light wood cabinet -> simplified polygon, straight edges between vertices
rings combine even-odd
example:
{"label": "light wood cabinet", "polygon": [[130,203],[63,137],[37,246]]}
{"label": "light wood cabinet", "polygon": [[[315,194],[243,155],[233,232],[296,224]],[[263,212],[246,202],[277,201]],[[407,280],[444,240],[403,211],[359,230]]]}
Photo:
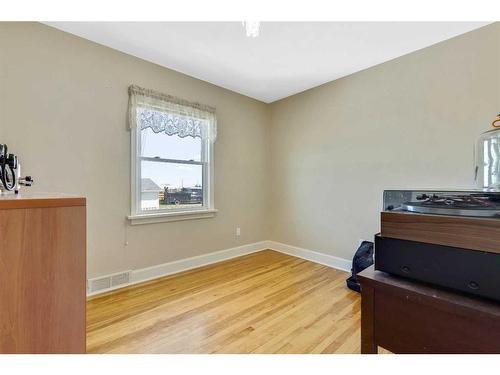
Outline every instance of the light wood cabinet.
{"label": "light wood cabinet", "polygon": [[86,258],[86,198],[57,195],[37,194],[21,195],[0,195],[0,353],[85,353]]}

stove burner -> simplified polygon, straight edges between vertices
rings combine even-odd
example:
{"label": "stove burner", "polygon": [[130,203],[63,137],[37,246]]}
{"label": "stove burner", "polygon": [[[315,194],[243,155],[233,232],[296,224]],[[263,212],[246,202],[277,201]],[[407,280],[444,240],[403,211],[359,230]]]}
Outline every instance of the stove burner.
{"label": "stove burner", "polygon": [[422,194],[416,197],[417,202],[407,202],[402,204],[403,210],[419,213],[467,216],[495,217],[500,215],[500,201],[497,195],[481,193],[475,194],[464,194],[442,195],[434,194],[430,195],[426,194]]}

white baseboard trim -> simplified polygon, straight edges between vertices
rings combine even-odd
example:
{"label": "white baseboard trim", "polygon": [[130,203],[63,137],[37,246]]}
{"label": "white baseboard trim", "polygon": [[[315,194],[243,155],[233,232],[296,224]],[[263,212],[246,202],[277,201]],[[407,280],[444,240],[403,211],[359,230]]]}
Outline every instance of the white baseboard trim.
{"label": "white baseboard trim", "polygon": [[[87,293],[88,297],[112,291],[136,284],[152,280],[177,273],[215,263],[267,249],[268,240],[254,243],[201,255],[166,263],[140,269],[130,271],[130,282],[114,286],[114,287],[103,289],[93,292]],[[97,277],[100,279],[110,275]]]}
{"label": "white baseboard trim", "polygon": [[[148,281],[211,264],[216,263],[263,250],[269,249],[317,263],[340,270],[350,272],[352,261],[318,252],[268,240],[245,245],[188,258],[131,271],[129,282],[86,294],[89,297],[119,289],[136,284]],[[98,277],[100,279],[107,275]]]}
{"label": "white baseboard trim", "polygon": [[293,256],[324,265],[333,268],[349,272],[351,271],[352,261],[342,258],[307,249],[297,247],[289,245],[274,241],[268,241],[268,248]]}
{"label": "white baseboard trim", "polygon": [[157,278],[196,268],[231,259],[240,256],[264,250],[266,246],[267,241],[263,241],[218,251],[193,257],[154,266],[133,271],[131,278],[131,283],[135,283],[147,281]]}

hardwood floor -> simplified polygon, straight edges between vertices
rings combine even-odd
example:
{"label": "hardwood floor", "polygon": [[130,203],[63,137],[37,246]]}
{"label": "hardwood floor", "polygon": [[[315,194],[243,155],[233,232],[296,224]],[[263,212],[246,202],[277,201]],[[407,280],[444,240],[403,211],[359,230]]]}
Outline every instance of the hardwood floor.
{"label": "hardwood floor", "polygon": [[92,353],[360,353],[360,297],[345,287],[347,273],[270,250],[266,250],[213,265],[181,273],[91,299],[87,302],[87,352]]}

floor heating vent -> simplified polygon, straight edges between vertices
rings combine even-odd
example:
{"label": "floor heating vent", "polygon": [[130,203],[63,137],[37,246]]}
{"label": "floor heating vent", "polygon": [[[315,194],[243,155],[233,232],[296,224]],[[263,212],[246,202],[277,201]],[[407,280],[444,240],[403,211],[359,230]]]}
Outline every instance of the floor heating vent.
{"label": "floor heating vent", "polygon": [[130,277],[131,271],[127,271],[125,272],[119,273],[97,278],[89,279],[87,285],[88,293],[94,293],[99,291],[108,289],[124,284],[128,284],[130,281]]}

